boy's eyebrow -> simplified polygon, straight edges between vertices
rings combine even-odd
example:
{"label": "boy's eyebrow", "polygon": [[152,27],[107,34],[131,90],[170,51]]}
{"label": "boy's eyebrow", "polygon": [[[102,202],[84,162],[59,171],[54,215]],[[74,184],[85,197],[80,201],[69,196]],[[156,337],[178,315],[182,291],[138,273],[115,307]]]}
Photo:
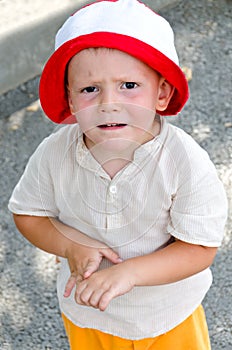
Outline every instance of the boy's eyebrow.
{"label": "boy's eyebrow", "polygon": [[[97,85],[102,83],[102,79],[94,79],[94,77],[88,76],[85,78],[81,78],[76,80],[76,84],[79,85],[84,85],[88,84]],[[137,81],[139,77],[140,76],[136,76],[135,78],[130,74],[128,72],[128,75],[124,75],[115,77],[113,80],[113,82],[118,82]]]}
{"label": "boy's eyebrow", "polygon": [[132,74],[128,73],[128,75],[124,75],[120,76],[116,79],[114,80],[121,81],[133,81],[138,79],[132,79]]}

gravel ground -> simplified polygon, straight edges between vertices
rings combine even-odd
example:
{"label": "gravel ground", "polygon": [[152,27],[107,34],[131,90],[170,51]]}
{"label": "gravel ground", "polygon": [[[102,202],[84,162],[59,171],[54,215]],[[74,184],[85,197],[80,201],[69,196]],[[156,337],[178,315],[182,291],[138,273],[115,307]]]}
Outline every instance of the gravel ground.
{"label": "gravel ground", "polygon": [[[176,33],[176,44],[182,66],[188,67],[192,73],[190,84],[191,98],[184,110],[174,122],[191,134],[210,155],[226,188],[229,201],[229,218],[222,247],[220,248],[213,266],[214,282],[204,302],[207,314],[213,350],[232,350],[232,319],[231,315],[232,281],[231,275],[232,257],[231,229],[232,185],[232,121],[231,112],[232,71],[230,62],[232,58],[232,1],[200,0],[193,1],[185,0],[178,3],[174,8],[165,10],[161,13],[170,21]],[[0,329],[0,349],[9,350],[24,350],[28,349],[39,350],[67,350],[68,346],[61,320],[57,302],[55,285],[57,265],[55,263],[55,258],[33,247],[17,232],[7,209],[8,200],[12,190],[24,168],[29,156],[44,137],[55,129],[55,125],[45,118],[37,100],[37,92],[38,78],[35,79],[0,97],[0,159],[1,163],[0,176],[1,219],[0,226],[2,241],[0,249],[1,268],[0,295],[0,312],[2,325]]]}

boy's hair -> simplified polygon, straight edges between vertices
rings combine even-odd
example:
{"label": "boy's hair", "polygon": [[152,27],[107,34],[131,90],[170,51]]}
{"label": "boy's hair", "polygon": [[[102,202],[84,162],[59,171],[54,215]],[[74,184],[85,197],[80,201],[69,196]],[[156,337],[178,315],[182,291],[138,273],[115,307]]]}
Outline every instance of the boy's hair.
{"label": "boy's hair", "polygon": [[161,115],[175,115],[182,109],[188,98],[189,94],[187,81],[182,71],[179,66],[178,58],[174,44],[174,34],[168,22],[162,17],[137,0],[102,0],[86,6],[75,13],[67,20],[58,32],[56,36],[56,49],[46,64],[43,71],[40,82],[40,98],[42,107],[49,118],[57,123],[70,123],[74,122],[70,111],[66,92],[65,79],[65,75],[67,66],[72,57],[82,50],[93,47],[103,47],[115,49],[122,51],[144,62],[163,76],[175,89],[174,93],[165,111],[156,111]]}

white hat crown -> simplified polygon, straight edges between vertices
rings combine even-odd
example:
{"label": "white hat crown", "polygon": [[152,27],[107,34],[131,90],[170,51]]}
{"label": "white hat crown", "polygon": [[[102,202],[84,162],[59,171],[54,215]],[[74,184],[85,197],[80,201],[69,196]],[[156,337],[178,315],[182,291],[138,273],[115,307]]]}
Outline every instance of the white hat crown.
{"label": "white hat crown", "polygon": [[125,35],[139,40],[151,46],[159,51],[178,65],[179,63],[174,43],[174,36],[172,28],[167,21],[149,8],[144,4],[136,0],[129,0],[107,1],[103,0],[86,6],[78,11],[68,19],[57,33],[55,47],[57,49],[68,41],[83,35],[99,32],[107,32]]}

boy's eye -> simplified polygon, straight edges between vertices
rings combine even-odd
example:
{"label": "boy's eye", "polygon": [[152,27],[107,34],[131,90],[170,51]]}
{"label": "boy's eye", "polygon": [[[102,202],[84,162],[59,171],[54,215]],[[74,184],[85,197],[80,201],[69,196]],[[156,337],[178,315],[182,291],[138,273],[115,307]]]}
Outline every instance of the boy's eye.
{"label": "boy's eye", "polygon": [[127,89],[133,89],[137,87],[139,85],[137,83],[133,82],[126,82],[122,84],[122,88]]}
{"label": "boy's eye", "polygon": [[81,90],[81,92],[88,93],[92,93],[98,91],[98,89],[94,86],[89,86]]}

